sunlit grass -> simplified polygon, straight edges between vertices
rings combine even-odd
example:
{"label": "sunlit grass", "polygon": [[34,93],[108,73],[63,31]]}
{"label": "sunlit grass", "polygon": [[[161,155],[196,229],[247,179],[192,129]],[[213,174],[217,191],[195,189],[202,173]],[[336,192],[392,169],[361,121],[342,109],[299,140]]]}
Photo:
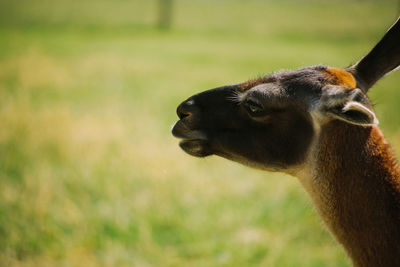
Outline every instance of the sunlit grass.
{"label": "sunlit grass", "polygon": [[[315,64],[345,66],[355,61],[372,46],[395,16],[392,2],[353,2],[343,11],[341,1],[321,4],[308,4],[253,1],[177,1],[174,27],[168,32],[156,30],[152,25],[155,2],[139,1],[97,2],[85,1],[80,5],[66,1],[46,1],[2,2],[9,7],[8,12],[1,8],[0,42],[0,265],[9,266],[307,266],[349,266],[343,251],[326,231],[306,195],[295,178],[279,174],[273,174],[249,169],[216,157],[201,160],[187,156],[179,148],[169,131],[176,118],[175,107],[185,98],[199,91],[226,84],[238,82],[269,72]],[[399,75],[395,73],[377,85],[371,93],[383,128],[396,148],[400,147],[399,138],[400,111],[397,107]]]}

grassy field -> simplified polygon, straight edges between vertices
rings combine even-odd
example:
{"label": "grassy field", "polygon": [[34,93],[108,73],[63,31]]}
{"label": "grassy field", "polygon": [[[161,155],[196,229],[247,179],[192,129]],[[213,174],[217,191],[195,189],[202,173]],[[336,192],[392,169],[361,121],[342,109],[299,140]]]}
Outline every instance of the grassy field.
{"label": "grassy field", "polygon": [[[356,61],[373,46],[397,16],[398,1],[279,1],[199,0],[175,1],[173,27],[168,31],[155,28],[157,7],[155,1],[125,0],[110,1],[32,0],[9,1],[0,0],[0,266],[350,266],[349,261],[341,248],[324,228],[308,197],[294,177],[257,171],[214,157],[201,160],[183,154],[169,130],[176,119],[175,108],[182,100],[199,91],[248,79],[264,73],[309,65],[322,64],[343,67]],[[375,86],[370,94],[383,130],[395,149],[400,152],[400,73],[393,73]]]}

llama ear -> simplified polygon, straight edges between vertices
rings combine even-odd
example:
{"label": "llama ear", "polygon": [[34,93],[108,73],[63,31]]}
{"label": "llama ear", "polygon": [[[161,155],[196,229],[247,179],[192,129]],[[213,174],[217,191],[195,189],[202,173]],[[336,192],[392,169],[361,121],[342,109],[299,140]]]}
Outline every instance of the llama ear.
{"label": "llama ear", "polygon": [[328,89],[328,95],[322,97],[329,100],[325,102],[325,110],[329,115],[333,117],[352,124],[364,126],[369,126],[376,125],[379,123],[375,115],[370,106],[368,98],[365,95],[360,89],[347,90],[343,90],[343,88]]}

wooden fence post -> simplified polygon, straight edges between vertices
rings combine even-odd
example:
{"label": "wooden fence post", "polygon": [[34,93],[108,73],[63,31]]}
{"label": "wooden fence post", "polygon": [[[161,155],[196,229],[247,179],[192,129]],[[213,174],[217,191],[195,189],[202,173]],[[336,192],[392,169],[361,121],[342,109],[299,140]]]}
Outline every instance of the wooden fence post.
{"label": "wooden fence post", "polygon": [[159,4],[159,11],[158,24],[159,28],[163,29],[167,29],[170,28],[171,24],[172,14],[172,10],[173,0],[158,0]]}

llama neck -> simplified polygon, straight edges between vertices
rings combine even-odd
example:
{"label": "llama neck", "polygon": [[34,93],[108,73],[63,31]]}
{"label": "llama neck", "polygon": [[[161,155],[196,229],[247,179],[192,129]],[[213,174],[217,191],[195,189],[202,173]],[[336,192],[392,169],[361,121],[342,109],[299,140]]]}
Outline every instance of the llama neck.
{"label": "llama neck", "polygon": [[310,194],[319,212],[329,229],[344,247],[356,266],[400,266],[400,173],[395,159],[388,144],[377,127],[362,127],[350,125],[340,121],[333,121],[321,129],[320,137],[316,144],[315,152],[308,177],[300,180]]}

